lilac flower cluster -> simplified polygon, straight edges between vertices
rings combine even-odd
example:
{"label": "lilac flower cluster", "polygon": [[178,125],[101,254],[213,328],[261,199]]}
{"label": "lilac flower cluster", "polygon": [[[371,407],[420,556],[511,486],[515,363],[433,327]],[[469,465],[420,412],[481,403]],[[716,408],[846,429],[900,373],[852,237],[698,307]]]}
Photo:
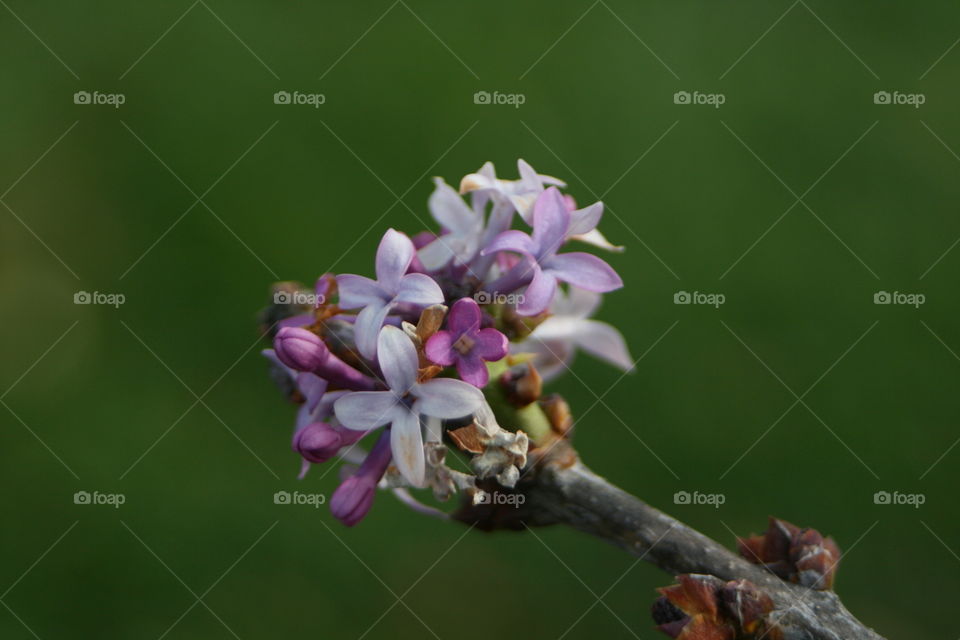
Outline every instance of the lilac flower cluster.
{"label": "lilac flower cluster", "polygon": [[[559,179],[538,174],[523,160],[518,161],[520,180],[498,179],[490,162],[462,179],[459,192],[437,177],[427,206],[440,228],[439,233],[423,232],[412,238],[391,228],[383,235],[376,253],[373,278],[353,274],[323,275],[316,284],[316,306],[280,320],[271,348],[264,351],[300,406],[291,446],[302,458],[301,478],[311,466],[339,457],[352,463],[330,501],[333,515],[351,527],[370,510],[377,487],[391,489],[407,503],[419,506],[406,489],[430,487],[442,499],[458,488],[470,488],[476,478],[443,466],[443,436],[447,427],[474,424],[507,454],[491,456],[483,468],[505,483],[516,477],[516,470],[503,465],[523,465],[528,440],[513,424],[502,430],[489,400],[495,383],[491,373],[505,378],[511,365],[534,366],[546,380],[562,372],[579,348],[628,371],[633,364],[621,334],[610,325],[588,318],[599,304],[601,294],[622,287],[620,276],[603,260],[587,252],[561,251],[573,240],[611,251],[620,251],[596,229],[604,209],[600,202],[579,210]],[[365,454],[362,440],[379,430]],[[529,231],[512,228],[517,217]]]}

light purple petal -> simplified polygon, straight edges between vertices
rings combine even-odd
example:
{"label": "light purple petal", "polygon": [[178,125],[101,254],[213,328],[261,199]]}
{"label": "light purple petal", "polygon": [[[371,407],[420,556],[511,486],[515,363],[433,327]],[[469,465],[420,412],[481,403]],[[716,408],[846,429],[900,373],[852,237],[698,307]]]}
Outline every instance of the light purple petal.
{"label": "light purple petal", "polygon": [[594,229],[584,234],[578,235],[571,235],[570,238],[607,251],[619,253],[624,251],[624,246],[612,244],[598,229]]}
{"label": "light purple petal", "polygon": [[566,371],[575,353],[572,343],[564,341],[543,341],[532,337],[520,343],[511,343],[511,353],[531,353],[535,354],[534,364],[544,381],[550,381]]}
{"label": "light purple petal", "polygon": [[428,339],[425,348],[426,357],[432,362],[439,365],[446,366],[453,365],[457,357],[452,347],[456,337],[449,331],[439,331]]}
{"label": "light purple petal", "polygon": [[402,475],[412,484],[418,488],[424,485],[425,465],[423,443],[419,416],[408,409],[402,411],[398,413],[392,424],[391,431],[391,447],[394,462]]}
{"label": "light purple petal", "polygon": [[415,248],[409,237],[391,228],[384,234],[377,251],[375,269],[378,281],[385,290],[391,293],[395,292],[401,278],[406,272],[415,254]]}
{"label": "light purple petal", "polygon": [[623,286],[621,278],[607,263],[592,254],[574,252],[554,256],[540,266],[553,275],[558,279],[587,290],[598,292],[608,292]]}
{"label": "light purple petal", "polygon": [[450,239],[445,236],[441,236],[429,242],[418,251],[418,257],[426,269],[430,271],[435,271],[447,265],[456,255],[455,249]]}
{"label": "light purple petal", "polygon": [[557,317],[586,318],[594,314],[603,297],[598,293],[569,285],[566,295],[557,295],[551,308],[551,313],[555,315],[547,321],[553,320]]}
{"label": "light purple petal", "polygon": [[289,375],[291,379],[296,378],[297,372],[293,370],[286,365],[278,358],[274,349],[262,349],[261,354],[271,362]]}
{"label": "light purple petal", "polygon": [[471,298],[461,298],[452,305],[448,318],[448,327],[452,333],[458,337],[465,332],[469,332],[476,331],[479,327],[481,319],[481,313],[477,302]]}
{"label": "light purple petal", "polygon": [[533,210],[533,233],[532,238],[537,258],[543,258],[553,255],[565,241],[570,223],[570,214],[559,190],[555,187],[549,187],[538,197]]}
{"label": "light purple petal", "polygon": [[602,202],[597,202],[582,209],[571,212],[570,219],[570,225],[567,232],[569,236],[578,235],[583,235],[595,229],[603,214],[604,206]]}
{"label": "light purple petal", "polygon": [[462,380],[478,388],[483,388],[487,383],[489,379],[489,373],[485,364],[479,357],[472,353],[466,356],[461,356],[456,363],[457,372]]}
{"label": "light purple petal", "polygon": [[526,254],[533,254],[535,250],[535,246],[530,236],[523,232],[518,230],[507,230],[495,237],[481,252],[482,255],[489,255],[498,251],[513,251]]}
{"label": "light purple petal", "polygon": [[481,220],[479,215],[470,208],[459,194],[441,178],[434,178],[435,188],[428,201],[428,207],[434,219],[446,230],[459,234],[463,234],[477,230]]}
{"label": "light purple petal", "polygon": [[364,357],[372,359],[376,356],[378,335],[391,306],[382,302],[378,302],[366,307],[357,315],[354,325],[354,338],[357,348]]}
{"label": "light purple petal", "polygon": [[444,299],[442,291],[437,283],[428,275],[416,273],[412,273],[403,276],[399,281],[395,301],[424,306],[443,303]]}
{"label": "light purple petal", "polygon": [[335,415],[340,423],[347,428],[357,430],[368,430],[379,427],[392,421],[400,411],[406,412],[405,408],[399,405],[397,397],[390,391],[360,391],[349,393],[338,398],[334,404]]}
{"label": "light purple petal", "polygon": [[418,384],[412,389],[412,393],[418,398],[414,406],[417,411],[426,415],[444,419],[450,419],[466,416],[476,411],[484,400],[481,392],[473,386],[465,382],[449,378],[434,378],[424,383]]}
{"label": "light purple petal", "polygon": [[565,182],[552,176],[544,174],[536,174],[531,165],[522,159],[518,159],[518,171],[521,177],[525,178],[528,172],[535,173],[538,180],[538,182],[549,185],[554,185],[562,187],[566,186]]}
{"label": "light purple petal", "polygon": [[419,362],[415,346],[409,337],[401,329],[391,326],[386,326],[380,332],[378,340],[377,358],[386,381],[391,390],[397,394],[402,395],[411,389],[416,383]]}
{"label": "light purple petal", "polygon": [[305,398],[305,405],[310,412],[314,411],[326,391],[328,381],[311,372],[302,372],[297,375],[297,384],[298,388]]}
{"label": "light purple petal", "polygon": [[386,302],[390,297],[375,281],[363,276],[351,274],[345,274],[337,276],[339,299],[338,305],[344,309],[351,309],[362,308],[378,302]]}
{"label": "light purple petal", "polygon": [[581,320],[577,324],[574,340],[581,349],[626,371],[634,369],[634,361],[630,355],[624,339],[620,332],[612,326],[603,322],[592,320]]}
{"label": "light purple petal", "polygon": [[552,275],[547,273],[538,266],[534,266],[534,277],[526,289],[517,307],[517,311],[520,315],[529,316],[538,314],[547,309],[552,301],[557,289],[557,279]]}
{"label": "light purple petal", "polygon": [[472,352],[485,360],[493,362],[501,359],[506,356],[508,349],[509,343],[505,335],[496,329],[491,328],[487,328],[479,331],[473,338],[475,342]]}

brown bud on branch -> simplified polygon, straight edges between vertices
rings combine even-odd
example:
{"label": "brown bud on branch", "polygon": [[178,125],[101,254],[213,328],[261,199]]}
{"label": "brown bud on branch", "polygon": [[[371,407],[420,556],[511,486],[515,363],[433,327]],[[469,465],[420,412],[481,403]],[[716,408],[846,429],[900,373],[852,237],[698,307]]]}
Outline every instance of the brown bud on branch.
{"label": "brown bud on branch", "polygon": [[809,528],[802,529],[786,521],[770,517],[768,529],[765,534],[738,539],[739,554],[749,561],[761,565],[782,579],[813,589],[828,590],[832,588],[840,555],[840,550],[832,538],[823,536],[817,530]]}

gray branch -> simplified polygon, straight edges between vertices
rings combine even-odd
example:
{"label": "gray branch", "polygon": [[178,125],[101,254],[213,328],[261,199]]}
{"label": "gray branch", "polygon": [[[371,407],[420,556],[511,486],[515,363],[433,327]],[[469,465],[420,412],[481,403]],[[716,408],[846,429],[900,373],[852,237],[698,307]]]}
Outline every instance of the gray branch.
{"label": "gray branch", "polygon": [[787,640],[884,640],[881,636],[861,623],[845,608],[836,594],[831,591],[812,590],[784,581],[757,565],[750,563],[722,545],[611,484],[578,461],[569,467],[547,462],[523,489],[528,501],[522,518],[531,524],[561,523],[608,541],[672,574],[695,573],[710,574],[726,581],[747,579],[767,593],[776,604],[770,618],[778,624]]}

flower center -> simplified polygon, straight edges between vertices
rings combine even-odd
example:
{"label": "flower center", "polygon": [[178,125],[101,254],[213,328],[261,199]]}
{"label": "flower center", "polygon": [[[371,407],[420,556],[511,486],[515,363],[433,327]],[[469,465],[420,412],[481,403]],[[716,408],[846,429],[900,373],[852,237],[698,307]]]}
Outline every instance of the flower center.
{"label": "flower center", "polygon": [[474,346],[475,345],[475,341],[467,335],[463,334],[456,340],[452,346],[462,355],[468,355]]}

